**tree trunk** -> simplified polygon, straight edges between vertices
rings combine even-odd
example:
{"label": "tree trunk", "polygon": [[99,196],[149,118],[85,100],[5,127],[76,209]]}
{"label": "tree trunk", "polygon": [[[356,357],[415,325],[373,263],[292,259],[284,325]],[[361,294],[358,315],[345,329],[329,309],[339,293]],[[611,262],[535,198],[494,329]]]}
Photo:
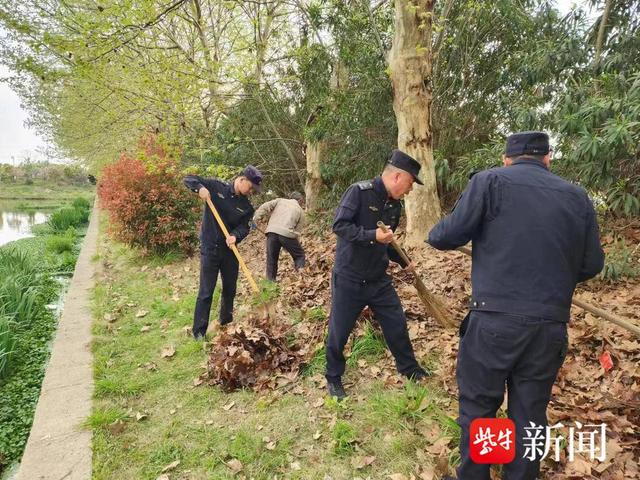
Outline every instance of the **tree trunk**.
{"label": "tree trunk", "polygon": [[[305,187],[306,207],[308,211],[312,211],[318,208],[319,199],[324,184],[321,175],[321,165],[324,163],[327,149],[326,141],[322,139],[317,140],[308,140],[306,143],[306,178]],[[346,66],[339,58],[335,63],[330,82],[330,90],[334,91],[346,88],[348,83],[348,72]],[[321,109],[317,109],[311,115],[307,121],[306,127],[312,127],[316,116]]]}
{"label": "tree trunk", "polygon": [[308,142],[306,149],[306,171],[305,194],[306,210],[311,211],[318,209],[319,198],[322,190],[323,184],[321,176],[321,166],[326,149],[326,144],[323,140],[316,142]]}
{"label": "tree trunk", "polygon": [[415,158],[421,165],[421,177],[425,186],[416,185],[413,191],[406,198],[407,231],[405,246],[410,247],[422,245],[429,229],[439,220],[441,213],[438,195],[433,155],[433,140],[431,120],[432,92],[432,30],[433,0],[395,0],[395,31],[392,48],[389,55],[389,63],[394,96],[393,105],[398,127],[398,148]]}
{"label": "tree trunk", "polygon": [[600,61],[607,30],[607,25],[609,17],[613,3],[613,0],[606,0],[604,8],[602,15],[600,19],[600,23],[597,36],[595,48],[595,53],[593,63],[593,69],[598,69]]}

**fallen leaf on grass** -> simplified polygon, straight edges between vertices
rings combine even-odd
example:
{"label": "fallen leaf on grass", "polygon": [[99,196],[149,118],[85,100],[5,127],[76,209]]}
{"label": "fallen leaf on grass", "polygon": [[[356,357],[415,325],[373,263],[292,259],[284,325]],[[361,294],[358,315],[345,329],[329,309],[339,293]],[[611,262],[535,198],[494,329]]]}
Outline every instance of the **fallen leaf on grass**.
{"label": "fallen leaf on grass", "polygon": [[143,325],[145,326],[141,327],[140,331],[143,333],[147,332],[149,331],[151,327],[148,325]]}
{"label": "fallen leaf on grass", "polygon": [[408,477],[401,473],[393,473],[395,474],[391,474],[388,476],[390,480],[408,480]]}
{"label": "fallen leaf on grass", "polygon": [[317,400],[313,402],[312,406],[316,408],[319,408],[323,406],[325,402],[324,399],[325,398],[318,398]]}
{"label": "fallen leaf on grass", "polygon": [[166,473],[175,469],[180,463],[179,459],[167,465],[162,469],[161,473]]}
{"label": "fallen leaf on grass", "polygon": [[301,466],[299,462],[295,461],[291,463],[290,466],[291,469],[297,471],[301,470]]}
{"label": "fallen leaf on grass", "polygon": [[313,436],[314,441],[315,440],[317,440],[321,437],[321,433],[318,431],[316,431]]}
{"label": "fallen leaf on grass", "polygon": [[149,312],[145,310],[140,310],[135,314],[136,318],[141,318],[146,316]]}
{"label": "fallen leaf on grass", "polygon": [[117,421],[109,425],[108,428],[109,432],[113,435],[118,435],[124,431],[126,426],[125,422],[121,420],[117,420]]}
{"label": "fallen leaf on grass", "polygon": [[162,349],[161,356],[163,358],[170,358],[174,356],[176,352],[175,347],[172,345]]}
{"label": "fallen leaf on grass", "polygon": [[116,318],[115,316],[109,313],[105,313],[103,317],[105,321],[109,322],[110,323],[115,322]]}
{"label": "fallen leaf on grass", "polygon": [[376,460],[376,456],[366,456],[362,457],[356,457],[351,460],[351,465],[357,470],[365,468],[365,467],[370,465]]}
{"label": "fallen leaf on grass", "polygon": [[226,463],[227,467],[235,474],[239,473],[243,469],[243,465],[242,464],[239,460],[235,459],[232,459],[227,462]]}
{"label": "fallen leaf on grass", "polygon": [[148,416],[148,415],[143,413],[137,412],[136,415],[136,420],[139,421],[143,420],[149,417]]}
{"label": "fallen leaf on grass", "polygon": [[196,387],[202,385],[203,381],[202,379],[198,377],[193,380],[193,386]]}
{"label": "fallen leaf on grass", "polygon": [[232,401],[222,407],[225,411],[228,411],[232,409],[235,405],[235,401]]}
{"label": "fallen leaf on grass", "polygon": [[158,480],[170,480],[170,476],[167,474],[162,474],[155,479]]}
{"label": "fallen leaf on grass", "polygon": [[434,444],[427,448],[428,452],[434,455],[440,455],[447,447],[451,439],[448,437],[443,437],[439,439],[434,443]]}

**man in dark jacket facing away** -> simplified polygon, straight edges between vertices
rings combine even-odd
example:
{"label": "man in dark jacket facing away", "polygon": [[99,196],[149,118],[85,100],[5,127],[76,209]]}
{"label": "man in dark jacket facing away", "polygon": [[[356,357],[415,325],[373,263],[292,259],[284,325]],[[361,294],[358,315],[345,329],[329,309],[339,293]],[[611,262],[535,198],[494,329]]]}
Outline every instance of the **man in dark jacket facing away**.
{"label": "man in dark jacket facing away", "polygon": [[230,182],[226,182],[213,178],[204,178],[193,175],[185,177],[184,182],[187,187],[198,194],[202,200],[210,199],[220,215],[231,237],[226,239],[208,205],[205,202],[200,236],[201,246],[200,284],[194,314],[193,335],[196,340],[204,338],[209,322],[210,311],[218,273],[221,275],[222,285],[219,320],[221,325],[231,323],[233,316],[233,306],[236,290],[239,263],[229,246],[238,243],[247,236],[254,209],[247,197],[259,190],[262,180],[262,175],[258,169],[248,165],[241,174]]}
{"label": "man in dark jacket facing away", "polygon": [[594,208],[585,190],[549,172],[551,153],[548,137],[544,132],[519,132],[508,137],[503,158],[504,167],[485,170],[474,175],[451,213],[431,229],[427,242],[437,249],[450,250],[473,241],[471,310],[461,325],[457,370],[459,393],[459,421],[462,431],[460,443],[461,464],[458,470],[458,480],[489,480],[489,464],[475,464],[470,457],[470,424],[474,419],[494,417],[503,401],[505,383],[508,393],[508,415],[515,423],[515,460],[504,465],[503,477],[512,480],[535,480],[539,471],[539,458],[525,458],[524,438],[531,423],[544,428],[547,424],[546,411],[554,381],[563,362],[568,346],[567,329],[573,292],[577,283],[594,277],[603,267],[604,260]]}

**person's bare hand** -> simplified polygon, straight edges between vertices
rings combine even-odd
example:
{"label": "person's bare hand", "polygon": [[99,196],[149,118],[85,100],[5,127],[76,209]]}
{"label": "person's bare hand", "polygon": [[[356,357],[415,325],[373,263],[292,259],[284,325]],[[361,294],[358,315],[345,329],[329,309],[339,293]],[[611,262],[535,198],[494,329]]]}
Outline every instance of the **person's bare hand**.
{"label": "person's bare hand", "polygon": [[416,273],[415,266],[416,265],[412,262],[405,267],[404,266],[404,270],[411,273],[415,275]]}
{"label": "person's bare hand", "polygon": [[389,229],[385,232],[380,228],[376,228],[376,240],[378,243],[387,244],[391,243],[391,242],[394,238],[393,232]]}
{"label": "person's bare hand", "polygon": [[211,198],[209,190],[203,186],[198,190],[198,194],[201,199],[207,201],[205,200],[210,200]]}
{"label": "person's bare hand", "polygon": [[232,247],[231,246],[236,244],[236,237],[232,235],[231,235],[225,239],[228,247]]}

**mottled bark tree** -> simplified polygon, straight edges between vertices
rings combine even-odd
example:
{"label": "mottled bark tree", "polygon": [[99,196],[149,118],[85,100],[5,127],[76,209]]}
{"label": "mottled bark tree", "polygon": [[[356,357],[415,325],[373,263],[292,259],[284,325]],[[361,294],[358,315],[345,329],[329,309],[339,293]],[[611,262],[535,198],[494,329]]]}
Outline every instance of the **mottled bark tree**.
{"label": "mottled bark tree", "polygon": [[398,127],[398,148],[415,158],[422,165],[421,176],[425,186],[416,186],[413,191],[406,199],[407,227],[406,246],[411,247],[422,244],[429,228],[439,220],[441,212],[437,189],[433,152],[433,133],[431,121],[432,91],[432,46],[433,0],[395,0],[395,30],[393,44],[388,58],[394,95],[393,105]]}

